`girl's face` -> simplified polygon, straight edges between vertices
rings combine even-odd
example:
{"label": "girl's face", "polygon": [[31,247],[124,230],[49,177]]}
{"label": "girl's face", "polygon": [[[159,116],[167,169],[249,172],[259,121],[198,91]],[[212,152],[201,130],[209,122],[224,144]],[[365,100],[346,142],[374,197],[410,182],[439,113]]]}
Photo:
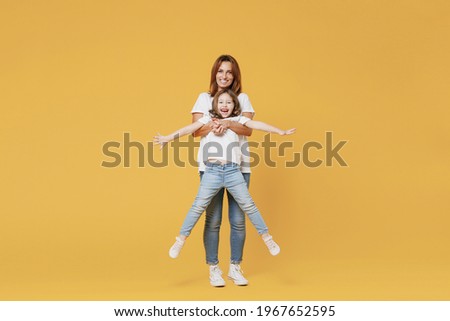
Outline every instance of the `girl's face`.
{"label": "girl's face", "polygon": [[225,89],[230,87],[233,82],[234,77],[232,73],[232,66],[231,62],[227,61],[223,61],[219,67],[219,68],[216,75],[216,81],[220,90]]}
{"label": "girl's face", "polygon": [[229,117],[232,113],[235,105],[231,96],[227,93],[224,93],[219,96],[218,101],[217,112],[224,118],[225,118]]}

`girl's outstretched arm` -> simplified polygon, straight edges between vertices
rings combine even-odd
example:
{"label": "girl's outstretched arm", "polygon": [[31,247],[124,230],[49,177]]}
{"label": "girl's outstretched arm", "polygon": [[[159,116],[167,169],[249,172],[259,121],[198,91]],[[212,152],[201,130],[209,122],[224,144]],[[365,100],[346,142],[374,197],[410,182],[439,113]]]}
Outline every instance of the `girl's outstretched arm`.
{"label": "girl's outstretched arm", "polygon": [[166,144],[171,141],[177,138],[190,134],[194,132],[204,125],[201,121],[197,121],[176,131],[166,136],[163,136],[158,133],[158,135],[153,137],[153,142],[161,145],[161,148]]}
{"label": "girl's outstretched arm", "polygon": [[294,133],[295,133],[296,129],[294,128],[287,130],[282,130],[278,128],[260,121],[248,120],[245,124],[247,127],[258,130],[274,133],[281,135],[290,135]]}

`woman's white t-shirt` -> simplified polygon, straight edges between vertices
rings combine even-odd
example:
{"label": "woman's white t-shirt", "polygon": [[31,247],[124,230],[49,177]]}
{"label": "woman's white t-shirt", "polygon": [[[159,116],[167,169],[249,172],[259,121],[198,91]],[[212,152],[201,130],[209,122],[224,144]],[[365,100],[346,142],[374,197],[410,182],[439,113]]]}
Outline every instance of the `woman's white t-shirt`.
{"label": "woman's white t-shirt", "polygon": [[[191,112],[192,113],[201,113],[204,115],[209,115],[209,111],[212,109],[212,105],[213,97],[210,96],[210,94],[205,92],[200,94]],[[239,135],[239,139],[240,149],[244,144],[244,148],[247,152],[242,154],[241,172],[246,173],[250,173],[250,157],[248,152],[248,148],[247,137],[245,136]],[[241,112],[245,112],[254,113],[254,110],[247,95],[244,93],[240,93],[238,96],[239,104],[240,102]],[[199,166],[199,171],[205,171],[205,166],[202,161],[203,157],[202,153],[204,146],[207,142],[206,137],[202,137],[200,141],[200,145],[198,153],[197,159]]]}

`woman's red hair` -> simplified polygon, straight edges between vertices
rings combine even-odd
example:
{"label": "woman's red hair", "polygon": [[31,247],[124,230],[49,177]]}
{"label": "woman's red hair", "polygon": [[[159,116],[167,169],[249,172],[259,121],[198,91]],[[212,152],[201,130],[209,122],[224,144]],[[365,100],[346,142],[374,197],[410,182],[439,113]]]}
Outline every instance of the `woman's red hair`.
{"label": "woman's red hair", "polygon": [[232,90],[236,95],[240,94],[242,90],[240,69],[238,63],[235,58],[230,55],[220,55],[216,60],[213,65],[211,72],[210,87],[210,95],[213,96],[218,92],[219,88],[216,80],[216,76],[222,62],[230,62],[232,67],[233,81],[231,85],[228,88]]}

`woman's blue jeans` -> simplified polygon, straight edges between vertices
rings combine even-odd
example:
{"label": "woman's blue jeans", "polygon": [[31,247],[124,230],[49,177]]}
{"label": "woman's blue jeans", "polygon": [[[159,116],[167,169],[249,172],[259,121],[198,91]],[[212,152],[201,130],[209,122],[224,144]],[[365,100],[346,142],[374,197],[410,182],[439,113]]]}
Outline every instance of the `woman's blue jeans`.
{"label": "woman's blue jeans", "polygon": [[231,263],[240,263],[242,260],[242,255],[245,238],[245,220],[244,211],[248,215],[250,220],[257,230],[259,234],[267,233],[268,229],[259,211],[255,205],[248,191],[247,183],[238,165],[232,163],[221,165],[207,163],[206,169],[201,178],[201,184],[196,198],[185,220],[181,229],[180,234],[188,236],[201,215],[206,208],[206,213],[207,211],[204,235],[204,243],[206,251],[206,260],[208,264],[218,264],[218,249],[220,225],[222,216],[223,189],[226,188],[231,204],[229,207],[229,214],[231,230]]}

